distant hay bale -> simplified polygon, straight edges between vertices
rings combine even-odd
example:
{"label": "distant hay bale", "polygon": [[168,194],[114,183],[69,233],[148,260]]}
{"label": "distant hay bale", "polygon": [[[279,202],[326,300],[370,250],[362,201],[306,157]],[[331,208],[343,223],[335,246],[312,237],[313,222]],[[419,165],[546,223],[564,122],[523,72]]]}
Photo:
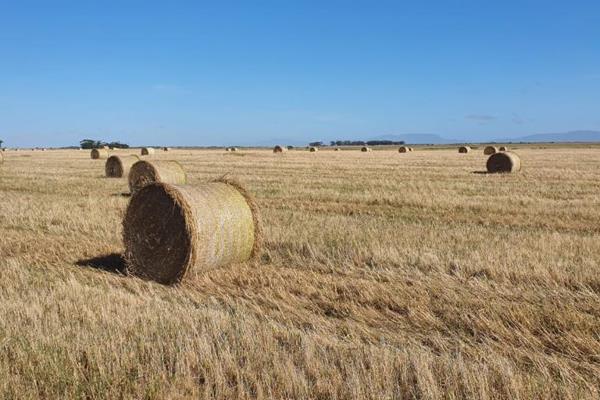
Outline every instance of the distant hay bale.
{"label": "distant hay bale", "polygon": [[370,147],[364,146],[361,148],[361,152],[370,152],[373,150]]}
{"label": "distant hay bale", "polygon": [[142,156],[147,155],[151,155],[155,153],[155,149],[150,147],[144,147],[142,148],[141,149],[141,154]]}
{"label": "distant hay bale", "polygon": [[460,148],[459,146],[458,152],[461,153],[469,153],[471,151],[471,147],[467,146],[461,146]]}
{"label": "distant hay bale", "polygon": [[339,148],[335,148],[334,151],[341,151],[341,149]]}
{"label": "distant hay bale", "polygon": [[317,152],[319,149],[316,147],[313,146],[309,147],[309,152]]}
{"label": "distant hay bale", "polygon": [[180,185],[186,184],[186,175],[182,166],[176,161],[171,161],[159,160],[149,161],[142,160],[134,163],[129,171],[128,180],[130,191],[134,193],[143,187],[150,183],[159,182]]}
{"label": "distant hay bale", "polygon": [[107,145],[104,145],[102,148],[106,150],[109,150],[111,148]]}
{"label": "distant hay bale", "polygon": [[166,152],[170,151],[171,149],[168,147],[163,147],[162,150]]}
{"label": "distant hay bale", "polygon": [[234,152],[238,151],[238,148],[236,147],[227,147],[226,150],[228,152]]}
{"label": "distant hay bale", "polygon": [[139,161],[139,157],[135,155],[125,156],[121,156],[113,155],[107,158],[105,165],[105,171],[106,177],[115,178],[121,178],[128,175],[130,170],[132,166],[135,162]]}
{"label": "distant hay bale", "polygon": [[517,154],[510,152],[498,152],[491,155],[488,159],[486,165],[488,173],[507,173],[520,171],[521,167],[521,162],[519,157]]}
{"label": "distant hay bale", "polygon": [[508,151],[508,148],[505,146],[501,146],[499,149],[499,151]]}
{"label": "distant hay bale", "polygon": [[107,149],[101,148],[97,149],[92,149],[90,155],[92,160],[93,159],[103,159],[108,157],[109,155],[109,153]]}
{"label": "distant hay bale", "polygon": [[403,146],[401,146],[398,151],[400,152],[398,153],[406,153],[410,151],[409,147]]}
{"label": "distant hay bale", "polygon": [[132,196],[123,221],[123,239],[128,273],[165,284],[171,284],[179,282],[186,276],[199,274],[213,268],[246,261],[259,255],[262,239],[259,211],[252,197],[240,184],[225,180],[203,183],[197,186],[179,186],[161,183],[154,183],[146,186]]}
{"label": "distant hay bale", "polygon": [[276,153],[280,153],[287,152],[288,150],[288,148],[284,146],[276,145],[275,147],[274,145],[273,152]]}
{"label": "distant hay bale", "polygon": [[409,151],[412,152],[414,151],[414,148],[410,147],[409,146]]}
{"label": "distant hay bale", "polygon": [[486,146],[484,149],[484,155],[489,155],[494,154],[498,152],[498,149],[494,146]]}

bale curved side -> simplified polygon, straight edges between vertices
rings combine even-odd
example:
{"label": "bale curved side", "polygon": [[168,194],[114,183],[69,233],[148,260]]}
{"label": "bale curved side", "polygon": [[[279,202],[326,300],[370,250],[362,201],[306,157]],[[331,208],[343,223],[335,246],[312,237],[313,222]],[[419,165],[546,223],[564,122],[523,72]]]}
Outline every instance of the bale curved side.
{"label": "bale curved side", "polygon": [[472,149],[468,146],[461,146],[460,148],[459,146],[458,152],[461,153],[469,153],[471,150]]}
{"label": "bale curved side", "polygon": [[142,160],[134,163],[131,168],[128,177],[129,188],[132,194],[143,187],[150,183],[159,182],[181,185],[186,184],[186,175],[182,166],[176,161],[157,160],[151,161]]}
{"label": "bale curved side", "polygon": [[276,153],[280,153],[287,152],[288,150],[288,148],[284,146],[276,145],[275,147],[274,145],[273,152]]}
{"label": "bale curved side", "polygon": [[109,155],[109,153],[107,149],[101,148],[103,149],[92,149],[90,153],[91,160],[92,159],[103,159],[108,157]]}
{"label": "bale curved side", "polygon": [[370,152],[373,150],[369,147],[365,146],[361,148],[361,152]]}
{"label": "bale curved side", "polygon": [[508,152],[499,152],[491,155],[488,159],[486,165],[487,171],[490,173],[507,173],[520,171],[521,167],[521,162],[519,157],[516,153]]}
{"label": "bale curved side", "polygon": [[398,151],[400,152],[398,153],[406,153],[410,151],[410,148],[405,146],[401,146]]}
{"label": "bale curved side", "polygon": [[508,148],[505,146],[501,146],[499,149],[499,151],[508,151]]}
{"label": "bale curved side", "polygon": [[317,152],[318,150],[318,148],[313,146],[312,146],[310,147],[309,148],[309,152]]}
{"label": "bale curved side", "polygon": [[123,238],[125,246],[125,257],[129,273],[167,284],[177,283],[187,275],[196,274],[212,268],[248,260],[259,253],[261,234],[259,213],[255,203],[250,203],[251,196],[241,186],[225,181],[216,181],[197,186],[178,186],[161,183],[154,183],[146,186],[133,196],[127,209],[123,224]]}
{"label": "bale curved side", "polygon": [[494,146],[486,146],[484,149],[484,155],[490,155],[494,154],[498,152],[498,149]]}
{"label": "bale curved side", "polygon": [[155,149],[153,148],[147,148],[145,147],[141,149],[141,154],[142,156],[147,155],[151,155],[155,153]]}
{"label": "bale curved side", "polygon": [[121,178],[128,175],[130,170],[132,166],[135,162],[139,161],[139,157],[135,155],[125,156],[121,156],[113,155],[107,158],[105,165],[105,173],[106,177],[113,178]]}

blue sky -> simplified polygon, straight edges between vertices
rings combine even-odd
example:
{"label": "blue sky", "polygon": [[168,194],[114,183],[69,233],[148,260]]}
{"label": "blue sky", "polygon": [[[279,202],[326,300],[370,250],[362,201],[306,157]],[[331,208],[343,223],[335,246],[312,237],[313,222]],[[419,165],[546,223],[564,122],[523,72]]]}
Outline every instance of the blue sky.
{"label": "blue sky", "polygon": [[582,129],[600,130],[600,2],[484,1],[407,2],[393,1],[312,1],[182,2],[0,1],[0,136],[7,146],[56,146],[77,144],[81,138],[116,140],[138,145],[223,145],[257,143],[279,138],[299,141],[370,138],[389,134],[434,133],[451,138],[475,140]]}

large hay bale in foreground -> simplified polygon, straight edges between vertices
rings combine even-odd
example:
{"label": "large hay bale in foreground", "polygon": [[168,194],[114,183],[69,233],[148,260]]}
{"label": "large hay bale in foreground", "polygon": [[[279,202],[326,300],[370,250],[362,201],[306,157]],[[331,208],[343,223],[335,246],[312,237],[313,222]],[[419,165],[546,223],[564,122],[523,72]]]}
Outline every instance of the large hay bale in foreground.
{"label": "large hay bale in foreground", "polygon": [[370,152],[373,150],[370,147],[364,146],[361,148],[361,152]]}
{"label": "large hay bale in foreground", "polygon": [[486,165],[488,173],[503,173],[516,172],[521,169],[521,162],[519,157],[516,153],[508,152],[498,152],[491,155],[488,159]]}
{"label": "large hay bale in foreground", "polygon": [[405,146],[401,146],[398,151],[400,153],[406,153],[410,151],[410,148]]}
{"label": "large hay bale in foreground", "polygon": [[486,146],[484,149],[484,155],[490,155],[494,154],[498,152],[498,149],[494,146]]}
{"label": "large hay bale in foreground", "polygon": [[312,146],[310,147],[309,148],[309,152],[317,152],[318,150],[318,148],[313,146]]}
{"label": "large hay bale in foreground", "polygon": [[107,158],[105,165],[105,171],[106,177],[115,178],[121,178],[128,175],[130,170],[132,166],[135,162],[139,161],[139,157],[135,155],[125,156],[121,156],[113,155]]}
{"label": "large hay bale in foreground", "polygon": [[259,254],[261,242],[261,227],[258,209],[251,195],[237,183],[228,181],[217,181],[195,186],[178,186],[161,183],[154,183],[146,186],[132,196],[123,221],[123,237],[128,273],[166,284],[178,283],[184,276],[198,274],[212,268],[249,260]]}
{"label": "large hay bale in foreground", "polygon": [[108,157],[109,156],[109,152],[107,149],[101,148],[103,149],[92,149],[90,155],[92,160],[93,159],[103,159]]}
{"label": "large hay bale in foreground", "polygon": [[471,151],[471,147],[467,146],[461,146],[460,148],[459,146],[458,152],[461,153],[469,153]]}
{"label": "large hay bale in foreground", "polygon": [[128,175],[128,181],[130,190],[132,194],[140,189],[150,183],[159,182],[181,185],[186,184],[186,175],[182,166],[176,161],[157,160],[151,161],[142,160],[133,164]]}
{"label": "large hay bale in foreground", "polygon": [[147,155],[151,155],[155,153],[155,149],[154,148],[150,148],[145,147],[141,148],[141,154],[142,156]]}
{"label": "large hay bale in foreground", "polygon": [[280,153],[287,152],[288,150],[288,148],[284,146],[276,145],[275,147],[274,145],[273,152],[276,153]]}

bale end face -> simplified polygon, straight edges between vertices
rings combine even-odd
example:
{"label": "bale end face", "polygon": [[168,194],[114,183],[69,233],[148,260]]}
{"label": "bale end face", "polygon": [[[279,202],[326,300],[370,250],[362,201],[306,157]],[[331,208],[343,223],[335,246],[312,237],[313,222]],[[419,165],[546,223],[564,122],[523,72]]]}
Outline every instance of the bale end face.
{"label": "bale end face", "polygon": [[273,152],[276,153],[280,153],[287,152],[288,150],[288,148],[284,146],[281,146],[277,145],[273,148]]}
{"label": "bale end face", "polygon": [[470,152],[471,148],[467,146],[463,146],[459,147],[458,152],[460,153],[464,153],[462,154]]}
{"label": "bale end face", "polygon": [[373,150],[369,147],[362,147],[361,150],[361,152],[370,152]]}
{"label": "bale end face", "polygon": [[160,182],[183,185],[187,180],[185,172],[182,166],[176,161],[149,161],[141,160],[133,164],[129,172],[128,181],[131,193],[135,193],[135,192],[148,184],[155,182]]}
{"label": "bale end face", "polygon": [[123,222],[123,234],[127,264],[127,272],[165,284],[177,283],[192,270],[198,273],[211,268],[238,262],[243,262],[258,254],[257,246],[260,242],[260,222],[257,209],[245,191],[241,192],[239,187],[225,181],[217,181],[194,187],[155,183],[145,186],[132,197]]}
{"label": "bale end face", "polygon": [[490,155],[494,154],[498,152],[498,149],[496,147],[492,146],[486,146],[484,150],[484,155]]}
{"label": "bale end face", "polygon": [[406,153],[410,151],[411,150],[407,147],[403,146],[401,146],[398,151],[400,152],[398,153]]}
{"label": "bale end face", "polygon": [[92,159],[100,159],[108,157],[108,150],[104,149],[92,149],[90,153],[91,160]]}
{"label": "bale end face", "polygon": [[318,148],[316,147],[311,147],[308,149],[310,150],[308,151],[313,153],[318,151]]}
{"label": "bale end face", "polygon": [[130,156],[122,157],[115,155],[111,155],[107,160],[105,164],[105,171],[106,177],[113,178],[121,178],[128,174],[129,171],[134,163],[140,159],[134,155]]}
{"label": "bale end face", "polygon": [[486,165],[488,173],[508,173],[520,171],[521,167],[520,157],[517,154],[509,152],[499,152],[491,155],[488,159]]}

